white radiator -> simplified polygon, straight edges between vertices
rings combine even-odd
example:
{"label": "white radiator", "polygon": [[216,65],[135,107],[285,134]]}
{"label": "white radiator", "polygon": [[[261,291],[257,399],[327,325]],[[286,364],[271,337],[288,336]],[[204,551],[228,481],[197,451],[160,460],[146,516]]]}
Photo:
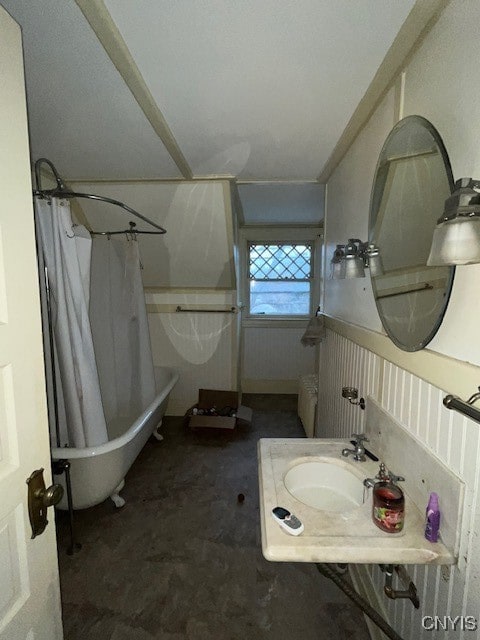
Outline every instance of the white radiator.
{"label": "white radiator", "polygon": [[318,391],[318,376],[314,374],[308,375],[300,376],[299,380],[298,399],[298,407],[297,412],[307,436],[313,438],[314,436],[316,416],[316,411]]}

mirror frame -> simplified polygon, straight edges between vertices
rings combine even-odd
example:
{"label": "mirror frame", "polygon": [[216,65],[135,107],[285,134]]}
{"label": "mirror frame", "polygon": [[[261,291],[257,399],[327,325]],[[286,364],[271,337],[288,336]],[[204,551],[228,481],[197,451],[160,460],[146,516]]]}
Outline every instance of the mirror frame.
{"label": "mirror frame", "polygon": [[[377,183],[380,174],[385,165],[382,157],[389,143],[399,130],[413,121],[422,126],[430,133],[441,154],[451,193],[454,186],[453,172],[446,148],[440,135],[434,126],[424,117],[416,115],[411,115],[402,119],[392,128],[383,145],[378,158],[372,185],[369,213],[369,242],[373,241],[373,233],[378,207],[373,221],[376,200],[375,195]],[[377,291],[374,278],[370,278],[376,306],[384,329],[389,337],[396,346],[404,351],[413,352],[420,350],[426,347],[436,334],[443,320],[452,291],[455,269],[452,265],[446,284],[443,303],[439,309],[436,322],[429,333],[423,339],[416,343],[407,345],[401,342],[391,330],[377,300]],[[437,218],[441,217],[442,211],[439,211]]]}

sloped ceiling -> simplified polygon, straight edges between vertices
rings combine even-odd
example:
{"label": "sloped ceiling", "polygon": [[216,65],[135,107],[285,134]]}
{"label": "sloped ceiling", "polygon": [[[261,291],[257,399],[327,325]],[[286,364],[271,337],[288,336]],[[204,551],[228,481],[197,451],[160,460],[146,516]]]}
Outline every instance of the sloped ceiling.
{"label": "sloped ceiling", "polygon": [[[319,174],[414,2],[410,0],[296,0],[174,0],[105,0],[105,4],[150,92],[164,116],[194,176],[229,175],[250,180],[310,180]],[[78,7],[74,0],[0,0],[23,28],[32,152],[32,157],[48,156],[67,178],[124,179],[179,177],[180,173]],[[103,6],[100,0],[92,0],[91,4]]]}
{"label": "sloped ceiling", "polygon": [[179,177],[180,173],[151,127],[120,75],[111,62],[74,0],[0,0],[5,7],[22,27],[32,159],[45,156],[52,160],[64,177],[118,178]]}
{"label": "sloped ceiling", "polygon": [[380,0],[301,0],[294,2],[274,0],[212,0],[208,2],[185,0],[167,3],[156,0],[143,0],[140,8],[129,0],[106,0],[106,4],[151,91],[192,167],[194,174],[229,173],[246,179],[303,179],[317,176],[370,82],[412,5],[409,1],[395,2]]}

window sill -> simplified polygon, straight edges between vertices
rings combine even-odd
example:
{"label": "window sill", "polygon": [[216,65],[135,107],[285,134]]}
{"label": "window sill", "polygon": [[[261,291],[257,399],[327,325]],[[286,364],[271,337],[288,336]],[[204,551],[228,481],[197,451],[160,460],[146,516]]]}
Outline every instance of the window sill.
{"label": "window sill", "polygon": [[274,327],[279,328],[305,328],[310,320],[310,316],[290,316],[288,317],[284,316],[280,317],[268,316],[264,316],[260,317],[245,317],[242,321],[242,327],[251,328],[255,327],[260,328]]}

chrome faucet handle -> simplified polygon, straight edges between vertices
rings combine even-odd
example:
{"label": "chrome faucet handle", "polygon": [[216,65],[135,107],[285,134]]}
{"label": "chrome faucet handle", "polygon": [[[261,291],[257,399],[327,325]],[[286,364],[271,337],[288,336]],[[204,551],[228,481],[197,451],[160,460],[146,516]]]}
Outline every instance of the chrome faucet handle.
{"label": "chrome faucet handle", "polygon": [[364,434],[353,434],[352,433],[351,438],[355,440],[356,444],[359,445],[363,443],[361,442],[369,442],[369,440],[366,435],[366,434],[362,433]]}
{"label": "chrome faucet handle", "polygon": [[353,455],[353,459],[358,462],[364,462],[366,459],[364,444],[365,441],[369,441],[365,434],[352,434],[351,436],[354,449],[350,449],[346,448],[342,450],[342,454],[345,458],[351,454]]}
{"label": "chrome faucet handle", "polygon": [[383,462],[380,465],[378,474],[374,478],[380,481],[395,483],[394,484],[398,482],[405,481],[405,477],[397,475],[388,470]]}
{"label": "chrome faucet handle", "polygon": [[379,467],[379,471],[375,477],[376,480],[384,481],[388,481],[390,478],[389,473],[386,467],[385,463],[381,462]]}

